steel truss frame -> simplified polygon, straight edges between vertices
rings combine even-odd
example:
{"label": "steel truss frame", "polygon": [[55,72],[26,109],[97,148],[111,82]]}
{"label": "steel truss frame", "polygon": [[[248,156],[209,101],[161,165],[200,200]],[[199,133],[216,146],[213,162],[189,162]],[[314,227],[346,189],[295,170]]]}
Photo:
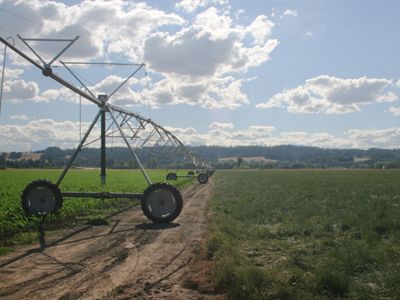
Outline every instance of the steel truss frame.
{"label": "steel truss frame", "polygon": [[[198,169],[209,169],[209,165],[196,154],[188,150],[180,140],[168,130],[150,119],[109,103],[109,99],[114,95],[145,65],[141,64],[103,63],[71,62],[59,61],[65,68],[80,84],[80,88],[54,73],[51,66],[62,54],[78,40],[79,36],[72,39],[40,39],[24,38],[17,36],[33,53],[39,60],[41,64],[33,59],[6,40],[0,37],[2,43],[36,67],[41,70],[44,76],[49,77],[67,88],[76,94],[88,100],[99,107],[98,111],[76,149],[55,184],[60,185],[82,148],[93,143],[100,141],[101,161],[101,184],[105,186],[106,180],[106,138],[121,138],[130,151],[133,158],[137,163],[149,187],[152,183],[136,152],[140,149],[146,149],[149,153],[156,152],[166,156],[173,157],[179,161],[190,161]],[[136,69],[115,89],[109,95],[101,94],[96,97],[72,69],[70,65],[117,65],[132,66]],[[48,62],[44,61],[42,57],[28,44],[32,42],[68,42],[66,46]],[[61,192],[62,197],[120,198],[143,199],[143,194],[139,193],[81,192]],[[88,141],[88,139],[99,119],[101,124],[100,137]]]}

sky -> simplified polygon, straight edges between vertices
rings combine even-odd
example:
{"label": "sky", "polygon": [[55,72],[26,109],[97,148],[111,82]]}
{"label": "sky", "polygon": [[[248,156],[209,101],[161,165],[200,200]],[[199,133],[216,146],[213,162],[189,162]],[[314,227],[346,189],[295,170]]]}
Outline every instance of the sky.
{"label": "sky", "polygon": [[[59,58],[63,61],[95,62],[142,63],[146,64],[122,89],[110,98],[110,102],[150,118],[173,132],[180,140],[189,145],[264,145],[268,146],[288,144],[336,148],[400,148],[400,38],[399,1],[329,0],[264,1],[260,0],[104,1],[22,1],[0,0],[0,37],[14,37],[16,47],[32,57],[32,52],[17,38],[17,34],[24,38],[44,38],[79,39]],[[79,130],[87,127],[98,110],[97,106],[62,87],[8,49],[7,53],[0,121],[0,151],[35,151],[51,146],[66,148],[77,147],[80,135]],[[136,66],[90,67],[69,66],[94,94],[108,94],[135,70]],[[47,63],[65,46],[66,42],[29,42]],[[75,85],[80,85],[57,61],[52,70]],[[0,61],[3,61],[4,46],[0,44]]]}

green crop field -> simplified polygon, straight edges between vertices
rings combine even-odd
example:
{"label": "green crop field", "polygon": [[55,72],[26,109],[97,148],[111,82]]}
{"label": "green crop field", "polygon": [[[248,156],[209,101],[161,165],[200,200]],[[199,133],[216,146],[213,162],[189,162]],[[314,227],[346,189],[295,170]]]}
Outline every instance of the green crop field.
{"label": "green crop field", "polygon": [[400,299],[400,170],[270,170],[264,171],[220,171],[215,174],[211,207],[213,223],[207,246],[209,258],[215,261],[214,279],[218,288],[226,292],[231,299],[316,299],[341,298],[362,299]]}
{"label": "green crop field", "polygon": [[[8,244],[18,242],[18,235],[35,230],[35,224],[39,221],[32,218],[26,218],[21,206],[20,197],[21,193],[25,186],[33,180],[45,178],[55,182],[60,174],[62,170],[0,170],[0,247]],[[125,192],[129,193],[142,192],[147,186],[145,181],[139,170],[108,170],[107,177],[107,185],[103,188],[100,184],[99,170],[71,170],[64,179],[60,187],[62,191],[100,191]],[[92,199],[71,198],[65,199],[60,214],[50,216],[50,223],[54,226],[58,226],[65,223],[71,224],[72,222],[88,220],[92,218],[99,218],[122,209],[123,208],[137,203],[128,200],[110,199],[106,200]],[[149,175],[153,182],[158,182],[165,181],[166,171],[162,170],[150,170]],[[188,183],[192,179],[181,179],[175,182],[171,182],[176,186],[180,186]]]}

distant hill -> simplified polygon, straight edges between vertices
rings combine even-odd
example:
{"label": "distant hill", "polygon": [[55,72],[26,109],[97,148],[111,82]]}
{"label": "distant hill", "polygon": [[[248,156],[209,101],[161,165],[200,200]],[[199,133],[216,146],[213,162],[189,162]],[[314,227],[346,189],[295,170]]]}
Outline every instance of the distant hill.
{"label": "distant hill", "polygon": [[[329,149],[316,147],[285,145],[271,147],[261,146],[241,146],[231,147],[209,146],[198,146],[191,149],[215,164],[214,165],[220,168],[229,167],[227,162],[220,158],[230,158],[234,157],[243,159],[244,163],[251,167],[274,168],[384,168],[396,168],[400,167],[400,149],[377,149],[375,148],[366,150],[360,149]],[[246,159],[253,157],[264,157],[266,161],[261,161]]]}
{"label": "distant hill", "polygon": [[[400,168],[400,149],[329,149],[312,147],[285,145],[271,147],[261,146],[238,146],[234,147],[206,146],[189,147],[189,150],[197,153],[208,161],[216,168],[235,168],[239,167],[258,168]],[[63,167],[73,153],[73,149],[61,149],[53,146],[43,150],[32,153],[23,153],[15,152],[2,154],[0,158],[0,166],[20,168],[39,167]],[[112,168],[136,168],[136,164],[127,148],[107,148],[107,165]],[[137,152],[144,166],[154,168],[172,168],[176,167],[191,168],[190,164],[180,164],[155,154],[149,155],[145,148]],[[88,148],[82,150],[75,162],[74,167],[99,167],[100,153],[98,149]]]}

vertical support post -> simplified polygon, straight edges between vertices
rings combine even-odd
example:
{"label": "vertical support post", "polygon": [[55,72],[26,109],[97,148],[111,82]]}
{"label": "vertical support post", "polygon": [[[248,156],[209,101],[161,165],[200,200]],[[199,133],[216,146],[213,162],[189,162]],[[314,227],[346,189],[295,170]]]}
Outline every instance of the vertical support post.
{"label": "vertical support post", "polygon": [[104,185],[106,184],[106,139],[105,135],[106,119],[106,113],[103,109],[101,112],[101,176],[101,184]]}
{"label": "vertical support post", "polygon": [[99,94],[98,99],[104,103],[103,107],[101,109],[101,159],[100,163],[101,167],[101,175],[100,173],[101,181],[101,185],[105,186],[106,182],[106,113],[105,106],[107,99],[107,95],[100,95]]}
{"label": "vertical support post", "polygon": [[3,90],[5,75],[6,58],[7,46],[8,45],[5,45],[4,52],[4,56],[2,66],[2,72],[0,88],[0,115],[1,113],[1,106],[3,98]]}
{"label": "vertical support post", "polygon": [[58,187],[61,183],[66,174],[72,165],[76,157],[81,150],[86,140],[90,134],[93,128],[96,124],[101,114],[101,110],[99,110],[99,111],[96,115],[87,131],[86,132],[79,145],[70,159],[68,163],[65,167],[62,173],[58,179],[56,183],[56,184]]}

